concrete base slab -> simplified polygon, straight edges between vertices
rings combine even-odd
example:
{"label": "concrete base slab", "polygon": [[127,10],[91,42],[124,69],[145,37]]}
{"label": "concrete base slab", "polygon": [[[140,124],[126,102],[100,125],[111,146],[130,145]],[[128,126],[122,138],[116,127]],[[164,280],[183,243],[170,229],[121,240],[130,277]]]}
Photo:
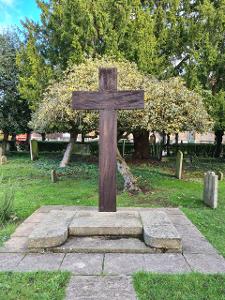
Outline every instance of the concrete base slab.
{"label": "concrete base slab", "polygon": [[139,214],[136,212],[127,211],[121,212],[87,212],[78,212],[69,227],[69,234],[75,236],[82,236],[105,235],[130,236],[135,236],[142,235],[142,226]]}

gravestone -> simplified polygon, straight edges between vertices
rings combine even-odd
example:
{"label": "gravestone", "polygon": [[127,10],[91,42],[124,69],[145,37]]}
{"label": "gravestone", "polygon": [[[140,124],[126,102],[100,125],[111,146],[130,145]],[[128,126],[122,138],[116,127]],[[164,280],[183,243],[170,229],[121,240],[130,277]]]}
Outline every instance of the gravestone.
{"label": "gravestone", "polygon": [[218,180],[221,181],[223,180],[223,175],[224,177],[223,172],[219,171],[217,172],[218,178]]}
{"label": "gravestone", "polygon": [[73,149],[73,154],[86,155],[90,155],[91,151],[90,153],[90,146],[89,144],[81,143],[75,143]]}
{"label": "gravestone", "polygon": [[38,141],[36,140],[30,140],[30,150],[31,160],[33,161],[38,159]]}
{"label": "gravestone", "polygon": [[99,179],[99,211],[104,212],[116,212],[116,161],[117,139],[117,109],[144,109],[144,91],[140,90],[130,91],[117,91],[117,68],[99,68],[99,91],[95,92],[75,91],[72,96],[72,105],[73,109],[82,110],[100,110],[99,139],[99,172],[100,170]]}
{"label": "gravestone", "polygon": [[213,172],[210,171],[204,174],[204,188],[203,199],[204,203],[212,208],[216,208],[217,207],[218,197],[218,176]]}
{"label": "gravestone", "polygon": [[51,179],[52,183],[56,183],[57,181],[57,175],[56,170],[52,170],[51,173]]}
{"label": "gravestone", "polygon": [[180,150],[177,152],[176,161],[176,172],[175,174],[176,178],[181,179],[182,177],[183,161],[183,154]]}
{"label": "gravestone", "polygon": [[3,155],[3,156],[0,157],[0,164],[3,165],[7,163],[7,157]]}

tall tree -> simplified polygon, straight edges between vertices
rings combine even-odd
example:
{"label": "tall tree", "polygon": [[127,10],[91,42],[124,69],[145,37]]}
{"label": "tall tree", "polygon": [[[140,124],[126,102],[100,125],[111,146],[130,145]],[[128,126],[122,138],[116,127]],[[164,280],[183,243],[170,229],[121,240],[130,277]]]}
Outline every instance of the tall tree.
{"label": "tall tree", "polygon": [[0,34],[0,128],[3,132],[4,136],[3,145],[5,150],[5,145],[8,139],[9,134],[13,134],[20,133],[29,132],[28,123],[30,119],[30,111],[28,107],[28,103],[21,98],[17,88],[18,80],[18,70],[16,64],[16,51],[19,45],[18,35],[13,31],[8,31]]}
{"label": "tall tree", "polygon": [[[64,78],[53,83],[49,87],[40,106],[33,116],[32,125],[36,130],[47,131],[66,131],[76,134],[93,130],[98,130],[98,117],[96,113],[84,112],[73,110],[71,106],[71,98],[73,90],[88,90],[93,91],[98,89],[98,70],[100,66],[109,67],[117,67],[118,71],[118,89],[123,90],[132,90],[145,89],[145,110],[123,111],[119,111],[118,116],[118,130],[120,134],[125,133],[130,133],[153,130],[161,132],[173,133],[178,132],[184,129],[195,129],[199,131],[207,130],[211,123],[207,113],[204,107],[202,97],[186,88],[182,80],[177,78],[161,81],[146,75],[138,70],[137,66],[133,63],[123,60],[116,60],[108,57],[104,57],[100,59],[88,59],[79,65],[75,65],[64,73]],[[127,171],[120,159],[120,171]],[[68,146],[68,154],[74,140],[74,138]],[[132,187],[136,184],[126,185]],[[131,178],[127,174],[123,175]],[[125,179],[126,184],[128,179]]]}

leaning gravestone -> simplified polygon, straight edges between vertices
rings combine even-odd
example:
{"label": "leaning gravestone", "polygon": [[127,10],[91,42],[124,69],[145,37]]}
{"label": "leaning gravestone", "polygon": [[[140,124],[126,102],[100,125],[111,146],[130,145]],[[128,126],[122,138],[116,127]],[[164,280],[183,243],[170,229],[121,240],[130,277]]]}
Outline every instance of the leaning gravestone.
{"label": "leaning gravestone", "polygon": [[0,157],[0,164],[3,165],[7,163],[7,157],[3,155],[3,156]]}
{"label": "leaning gravestone", "polygon": [[30,140],[30,150],[31,160],[33,161],[38,159],[38,141],[36,140]]}
{"label": "leaning gravestone", "polygon": [[56,170],[53,169],[51,172],[51,179],[52,183],[56,183],[57,181],[57,175]]}
{"label": "leaning gravestone", "polygon": [[176,172],[175,174],[176,178],[181,179],[182,177],[183,161],[183,153],[179,150],[177,154],[176,161]]}
{"label": "leaning gravestone", "polygon": [[219,171],[218,171],[216,175],[218,175],[218,180],[221,181],[223,180],[223,172]]}
{"label": "leaning gravestone", "polygon": [[204,203],[212,208],[217,208],[218,196],[218,177],[214,172],[208,171],[210,172],[205,173],[204,178],[204,190],[203,197]]}

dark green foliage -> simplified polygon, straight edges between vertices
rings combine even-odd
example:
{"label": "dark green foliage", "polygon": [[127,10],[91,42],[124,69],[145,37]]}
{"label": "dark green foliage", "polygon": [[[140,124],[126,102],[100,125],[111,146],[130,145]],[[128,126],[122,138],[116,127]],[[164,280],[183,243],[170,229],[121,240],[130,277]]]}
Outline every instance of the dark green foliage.
{"label": "dark green foliage", "polygon": [[7,31],[0,34],[0,101],[0,129],[6,134],[24,133],[29,131],[28,127],[28,123],[30,119],[30,111],[27,102],[20,97],[17,87],[18,81],[18,70],[16,64],[16,52],[19,46],[18,37],[16,33]]}

